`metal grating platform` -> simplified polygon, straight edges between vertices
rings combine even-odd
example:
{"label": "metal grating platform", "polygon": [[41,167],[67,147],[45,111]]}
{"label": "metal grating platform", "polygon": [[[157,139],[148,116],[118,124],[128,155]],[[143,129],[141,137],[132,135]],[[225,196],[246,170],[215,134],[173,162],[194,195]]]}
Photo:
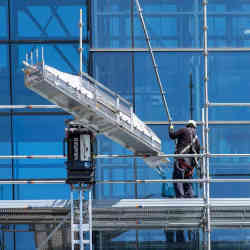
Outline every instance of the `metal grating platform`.
{"label": "metal grating platform", "polygon": [[[183,228],[198,228],[203,226],[205,218],[205,203],[203,199],[133,199],[122,199],[124,200],[104,201],[93,200],[93,231],[113,231],[122,228],[123,230],[134,229],[153,229],[166,228],[170,229]],[[0,201],[0,223],[3,224],[57,224],[70,213],[69,202],[61,200],[27,201],[12,201]],[[250,199],[211,199],[211,224],[212,228],[227,228],[250,227]],[[83,206],[88,206],[86,201]]]}

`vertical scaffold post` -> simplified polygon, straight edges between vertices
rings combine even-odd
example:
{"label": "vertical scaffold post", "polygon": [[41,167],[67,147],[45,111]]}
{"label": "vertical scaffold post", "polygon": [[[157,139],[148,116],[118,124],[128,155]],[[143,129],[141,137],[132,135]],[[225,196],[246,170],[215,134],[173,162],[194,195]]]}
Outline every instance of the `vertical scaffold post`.
{"label": "vertical scaffold post", "polygon": [[36,48],[36,64],[40,63],[39,62],[39,57],[38,48]]}
{"label": "vertical scaffold post", "polygon": [[209,150],[209,141],[208,134],[209,130],[208,125],[208,108],[209,104],[208,95],[208,55],[207,34],[207,28],[208,30],[207,21],[207,4],[208,4],[207,0],[203,0],[203,9],[204,27],[203,25],[204,35],[204,83],[205,111],[205,153],[206,175],[206,231],[207,237],[206,241],[207,245],[207,250],[211,250],[211,229],[210,208],[210,187],[209,178],[210,174],[209,167],[209,156],[208,158]]}
{"label": "vertical scaffold post", "polygon": [[44,71],[45,67],[43,66],[45,66],[44,55],[44,49],[42,46],[41,50],[42,64],[42,72],[44,75]]}
{"label": "vertical scaffold post", "polygon": [[92,230],[93,232],[92,228],[93,224],[92,226],[92,188],[89,188],[89,194],[88,192],[89,197],[88,208],[89,214],[88,212],[89,218],[89,234],[90,246],[90,250],[92,250],[93,249],[92,244],[93,241],[92,236]]}
{"label": "vertical scaffold post", "polygon": [[31,65],[33,65],[33,52],[31,50],[30,55]]}
{"label": "vertical scaffold post", "polygon": [[80,9],[80,20],[79,25],[80,29],[80,33],[79,44],[80,42],[79,49],[79,57],[80,61],[79,65],[80,69],[79,74],[81,78],[82,74],[82,9]]}

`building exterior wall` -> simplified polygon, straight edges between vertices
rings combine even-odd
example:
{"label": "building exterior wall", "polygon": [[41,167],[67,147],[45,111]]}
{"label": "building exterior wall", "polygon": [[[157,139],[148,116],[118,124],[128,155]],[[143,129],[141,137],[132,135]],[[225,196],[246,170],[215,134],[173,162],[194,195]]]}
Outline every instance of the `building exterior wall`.
{"label": "building exterior wall", "polygon": [[[94,77],[107,85],[132,102],[136,113],[143,120],[147,122],[162,140],[164,153],[174,153],[174,143],[168,137],[167,117],[164,110],[152,63],[136,7],[135,1],[99,1],[92,1],[91,13],[92,41],[91,47],[92,71]],[[175,121],[186,121],[191,118],[201,122],[204,103],[203,5],[201,0],[187,0],[181,1],[165,0],[140,0],[141,5],[152,46],[155,50],[155,55],[170,111]],[[250,1],[208,0],[208,45],[209,49],[208,62],[208,97],[210,102],[232,103],[249,102],[249,68],[247,63],[249,56],[249,35]],[[209,112],[209,121],[214,122],[222,120],[221,124],[209,125],[210,129],[209,133],[210,153],[249,153],[249,107],[210,107]],[[103,179],[159,179],[159,177],[140,160],[123,159],[109,160],[99,160],[98,178]],[[164,185],[155,184],[118,184],[96,187],[96,196],[101,199],[118,198],[131,198],[160,197],[165,194],[169,196],[173,195],[172,185]],[[131,230],[114,239],[107,249],[115,249],[120,240],[127,250],[132,241],[138,249],[156,249],[166,249],[158,243],[166,240],[162,230],[135,231]],[[243,178],[249,175],[249,158],[221,158],[210,158],[210,177],[215,178]],[[228,242],[234,242],[238,246],[247,247],[249,229],[212,230],[212,249],[219,249],[228,248]],[[249,183],[217,183],[211,185],[211,197],[215,198],[244,197],[249,197]],[[108,140],[100,141],[100,153],[127,153],[126,151]],[[196,241],[203,237],[200,231],[194,242],[191,249],[203,249]],[[197,195],[201,195],[201,189],[195,185]],[[236,121],[230,125],[222,123],[224,121]],[[167,172],[169,177],[173,176],[171,168]],[[201,125],[197,131],[201,139]],[[192,78],[192,87],[190,90],[190,74]],[[244,125],[238,123],[243,121],[247,123]],[[127,247],[124,241],[127,237]]]}
{"label": "building exterior wall", "polygon": [[[136,8],[135,1],[128,0],[0,0],[0,105],[44,105],[51,104],[26,88],[23,81],[22,62],[25,58],[25,53],[44,46],[46,63],[63,71],[77,74],[79,70],[78,46],[79,30],[77,25],[79,21],[79,9],[83,7],[84,70],[95,78],[133,103],[135,113],[152,128],[162,140],[164,153],[174,153],[174,145],[167,135],[168,128],[159,90],[142,28]],[[143,12],[155,54],[169,107],[174,121],[185,121],[191,118],[201,122],[201,110],[204,105],[204,85],[203,23],[202,0],[140,0]],[[250,1],[208,0],[208,69],[209,73],[208,90],[210,102],[249,102],[250,82],[250,70],[248,61],[250,57]],[[0,109],[1,145],[1,155],[61,155],[64,135],[64,120],[72,117],[59,109],[5,109]],[[234,122],[230,125],[222,124],[211,125],[209,135],[210,153],[249,153],[250,109],[246,107],[215,107],[209,109],[209,121],[245,121],[244,125]],[[0,159],[1,179],[44,178],[64,178],[66,174],[64,160],[26,159]],[[100,233],[95,236],[97,249],[141,249],[164,249],[166,241],[163,230],[147,230],[141,231],[129,230],[108,241],[105,237],[105,233]],[[159,179],[158,175],[145,165],[141,159],[98,159],[97,164],[97,180],[108,180]],[[95,186],[95,199],[132,198],[156,198],[174,195],[172,185],[153,184],[100,184]],[[67,185],[15,185],[0,185],[0,199],[69,199],[69,189]],[[210,160],[211,174],[214,178],[236,178],[250,175],[250,158],[216,158]],[[249,239],[249,229],[230,230],[213,230],[212,237],[214,248],[222,249],[229,242],[234,241],[236,246],[244,248]],[[1,230],[0,238],[7,250],[35,249],[34,233],[5,233]],[[249,184],[245,183],[211,184],[211,197],[250,197]],[[129,154],[127,150],[100,135],[98,141],[98,153],[103,154]],[[195,239],[192,249],[200,249],[201,232]],[[167,175],[171,179],[173,169],[167,168]],[[27,225],[17,225],[14,229],[26,229]],[[202,191],[195,185],[196,194],[200,196]],[[197,131],[201,138],[201,126]],[[190,89],[190,74],[192,78],[192,86]]]}

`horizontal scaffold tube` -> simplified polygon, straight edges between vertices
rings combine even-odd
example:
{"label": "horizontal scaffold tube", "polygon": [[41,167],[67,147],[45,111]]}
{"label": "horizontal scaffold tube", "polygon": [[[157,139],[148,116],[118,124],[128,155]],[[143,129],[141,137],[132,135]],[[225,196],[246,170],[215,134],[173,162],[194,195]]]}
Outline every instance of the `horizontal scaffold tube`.
{"label": "horizontal scaffold tube", "polygon": [[26,108],[30,109],[51,108],[51,109],[60,108],[57,105],[0,105],[0,109],[26,109]]}
{"label": "horizontal scaffold tube", "polygon": [[209,103],[208,105],[212,107],[215,106],[213,107],[217,106],[220,107],[218,106],[223,107],[229,107],[227,106],[232,107],[250,107],[250,103]]}
{"label": "horizontal scaffold tube", "polygon": [[[250,157],[250,154],[238,153],[240,154],[163,154],[159,156],[164,157],[171,157],[175,158],[182,157],[208,157],[212,158],[223,157]],[[66,159],[66,156],[62,155],[0,155],[0,160],[3,159]],[[112,155],[97,155],[93,157],[97,159],[114,158],[146,158],[152,155],[119,155],[114,154]]]}
{"label": "horizontal scaffold tube", "polygon": [[63,155],[0,155],[0,160],[3,159],[64,159],[67,157]]}
{"label": "horizontal scaffold tube", "polygon": [[131,183],[135,183],[139,184],[144,183],[200,183],[204,182],[217,183],[222,183],[220,182],[227,183],[238,182],[242,183],[246,182],[250,182],[250,179],[209,179],[205,178],[203,179],[168,179],[154,180],[150,179],[146,180],[110,180],[96,181],[97,184],[116,184]]}
{"label": "horizontal scaffold tube", "polygon": [[[225,183],[229,183],[236,182],[245,183],[250,182],[250,179],[209,179],[206,178],[202,179],[161,179],[157,180],[157,179],[153,180],[155,179],[127,180],[98,180],[94,182],[97,184],[128,184],[135,183],[139,184],[152,183],[184,183],[182,182],[188,183],[186,182],[193,183],[200,183],[204,182],[217,183],[221,183],[221,182]],[[66,179],[20,179],[16,180],[6,179],[0,179],[0,185],[3,184],[66,184]]]}
{"label": "horizontal scaffold tube", "polygon": [[[216,120],[218,121],[209,121],[208,124],[211,125],[248,125],[250,124],[250,120],[246,120],[242,121],[236,120],[227,121],[219,120],[221,121]],[[169,125],[170,123],[171,122],[165,121],[145,121],[143,122],[147,125]],[[173,125],[186,125],[187,123],[187,121],[176,121],[172,122]],[[205,124],[201,121],[196,121],[197,125],[202,125]]]}
{"label": "horizontal scaffold tube", "polygon": [[20,179],[16,180],[6,179],[0,179],[0,184],[66,184],[66,179]]}

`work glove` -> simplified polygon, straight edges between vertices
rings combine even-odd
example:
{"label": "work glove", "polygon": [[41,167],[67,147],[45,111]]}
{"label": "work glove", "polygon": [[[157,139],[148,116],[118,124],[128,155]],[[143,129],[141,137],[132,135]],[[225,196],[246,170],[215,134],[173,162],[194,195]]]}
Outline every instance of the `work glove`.
{"label": "work glove", "polygon": [[170,124],[169,129],[169,131],[172,131],[170,132],[174,131],[174,127],[173,124]]}

